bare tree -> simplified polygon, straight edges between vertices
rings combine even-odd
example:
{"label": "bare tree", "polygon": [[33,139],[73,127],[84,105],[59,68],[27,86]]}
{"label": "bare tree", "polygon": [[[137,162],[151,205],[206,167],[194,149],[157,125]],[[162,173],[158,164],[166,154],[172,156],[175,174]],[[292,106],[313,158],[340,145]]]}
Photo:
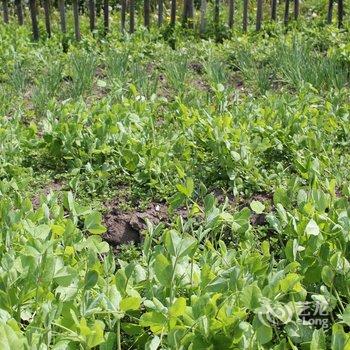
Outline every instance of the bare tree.
{"label": "bare tree", "polygon": [[344,4],[343,0],[338,0],[338,27],[341,28],[343,27],[344,9]]}
{"label": "bare tree", "polygon": [[126,0],[121,0],[121,29],[123,33],[125,30],[126,14]]}
{"label": "bare tree", "polygon": [[284,20],[284,24],[287,25],[289,21],[289,14],[290,0],[285,0],[285,7]]}
{"label": "bare tree", "polygon": [[150,10],[151,12],[150,5],[150,0],[144,0],[144,26],[147,28],[151,27],[150,26]]}
{"label": "bare tree", "polygon": [[24,23],[23,10],[21,0],[15,0],[16,11],[19,25],[23,25]]}
{"label": "bare tree", "polygon": [[37,12],[36,1],[34,0],[29,0],[29,6],[31,19],[32,25],[33,38],[35,41],[39,40],[39,31],[37,19]]}
{"label": "bare tree", "polygon": [[200,34],[203,35],[205,33],[206,29],[206,16],[207,4],[207,0],[201,0],[200,15]]}
{"label": "bare tree", "polygon": [[158,25],[159,27],[162,26],[163,22],[163,0],[158,0]]}
{"label": "bare tree", "polygon": [[277,0],[272,0],[271,5],[271,19],[274,21],[278,20],[277,19]]}
{"label": "bare tree", "polygon": [[171,9],[170,20],[170,24],[171,26],[175,26],[176,18],[176,6],[177,8],[176,0],[171,0]]}
{"label": "bare tree", "polygon": [[300,11],[300,0],[294,0],[294,19],[297,20],[298,20]]}
{"label": "bare tree", "polygon": [[243,32],[247,32],[248,24],[248,10],[249,0],[244,0],[243,3]]}
{"label": "bare tree", "polygon": [[104,0],[103,5],[103,9],[104,27],[104,35],[106,35],[108,33],[109,29],[109,0]]}
{"label": "bare tree", "polygon": [[263,15],[263,0],[257,0],[257,9],[256,26],[256,31],[260,31],[261,30]]}
{"label": "bare tree", "polygon": [[66,22],[65,5],[65,1],[63,0],[58,0],[58,4],[60,15],[60,24],[62,33],[66,33]]}
{"label": "bare tree", "polygon": [[79,13],[79,9],[78,0],[72,0],[73,8],[74,25],[75,35],[76,40],[79,41],[81,40],[80,24]]}
{"label": "bare tree", "polygon": [[90,30],[90,31],[94,31],[95,29],[95,1],[93,0],[89,0],[88,2],[89,12]]}
{"label": "bare tree", "polygon": [[47,34],[50,39],[51,36],[51,30],[50,13],[50,0],[43,0],[43,4],[45,20],[45,25]]}
{"label": "bare tree", "polygon": [[129,32],[132,33],[135,31],[135,0],[130,0],[129,4],[130,8],[130,13],[129,22],[130,20],[129,27]]}
{"label": "bare tree", "polygon": [[8,23],[9,21],[9,15],[8,4],[8,0],[2,0],[3,14],[3,19],[4,23]]}
{"label": "bare tree", "polygon": [[235,6],[235,0],[229,0],[229,8],[228,21],[228,25],[230,29],[233,27],[234,22]]}

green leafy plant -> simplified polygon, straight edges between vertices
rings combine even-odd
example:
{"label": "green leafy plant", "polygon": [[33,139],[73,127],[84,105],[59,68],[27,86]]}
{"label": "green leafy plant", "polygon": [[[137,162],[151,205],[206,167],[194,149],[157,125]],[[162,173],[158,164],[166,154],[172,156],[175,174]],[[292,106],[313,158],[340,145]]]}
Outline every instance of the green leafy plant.
{"label": "green leafy plant", "polygon": [[[198,40],[197,34],[178,25],[170,29],[171,41],[163,41],[161,32],[153,28],[136,31],[133,35],[122,34],[112,25],[107,36],[88,34],[88,19],[81,14],[82,41],[73,42],[70,32],[66,33],[64,52],[54,12],[52,38],[32,43],[28,24],[18,27],[15,23],[0,26],[0,179],[0,349],[234,349],[260,350],[269,349],[349,349],[350,257],[349,247],[350,209],[349,44],[348,27],[340,30],[321,22],[323,3],[314,0],[303,4],[303,16],[312,16],[306,25],[301,18],[285,27],[278,22],[264,25],[260,32],[244,34],[221,23],[217,43],[209,39],[213,35],[211,19],[213,4],[208,3],[208,40]],[[112,11],[112,23],[119,23],[119,11]]]}

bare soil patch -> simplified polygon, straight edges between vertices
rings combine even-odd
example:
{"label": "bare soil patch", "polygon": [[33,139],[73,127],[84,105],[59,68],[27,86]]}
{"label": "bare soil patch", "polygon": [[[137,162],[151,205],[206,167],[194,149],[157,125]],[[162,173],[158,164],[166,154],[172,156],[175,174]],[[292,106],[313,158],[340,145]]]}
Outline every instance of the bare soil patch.
{"label": "bare soil patch", "polygon": [[39,208],[40,204],[40,199],[41,195],[47,196],[50,192],[57,192],[61,190],[63,186],[64,185],[60,182],[56,181],[52,181],[43,187],[42,190],[35,194],[33,198],[32,199],[32,203],[33,207],[35,210]]}
{"label": "bare soil patch", "polygon": [[[162,222],[167,225],[170,221],[170,217],[167,204],[163,203],[151,202],[144,211],[138,208],[130,212],[126,212],[120,209],[118,204],[118,200],[114,200],[107,204],[108,211],[104,217],[104,224],[107,228],[107,232],[103,236],[104,240],[114,247],[116,247],[122,244],[132,243],[139,244],[142,240],[142,231],[146,229],[147,227],[146,221],[149,220],[152,224],[156,225]],[[187,217],[187,211],[184,209],[180,209],[175,213],[183,217]]]}

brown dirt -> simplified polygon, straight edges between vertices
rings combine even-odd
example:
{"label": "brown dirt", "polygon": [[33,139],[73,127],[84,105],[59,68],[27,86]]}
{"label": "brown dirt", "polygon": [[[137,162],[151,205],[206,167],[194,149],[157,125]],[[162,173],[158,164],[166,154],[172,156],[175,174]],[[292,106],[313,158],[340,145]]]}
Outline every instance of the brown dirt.
{"label": "brown dirt", "polygon": [[194,62],[190,62],[188,66],[189,66],[189,68],[196,72],[196,73],[201,75],[202,73],[203,75],[204,69],[203,65],[202,63],[193,61]]}
{"label": "brown dirt", "polygon": [[252,200],[263,202],[271,202],[273,198],[273,194],[271,193],[267,193],[263,192],[261,193],[257,193],[252,196],[249,200],[249,202],[254,201]]}
{"label": "brown dirt", "polygon": [[154,72],[156,68],[156,64],[153,62],[148,62],[146,65],[146,72],[149,74],[153,74],[153,72]]}
{"label": "brown dirt", "polygon": [[32,203],[33,207],[35,210],[39,208],[40,206],[40,199],[41,195],[47,196],[50,192],[57,192],[61,190],[63,186],[63,185],[61,182],[53,181],[43,187],[42,190],[35,194],[33,198],[32,199]]}
{"label": "brown dirt", "polygon": [[221,188],[215,188],[211,190],[211,193],[214,195],[218,202],[218,204],[222,204],[224,203],[226,198],[227,198],[230,205],[238,204],[237,203],[237,199],[232,193],[228,193],[228,192]]}
{"label": "brown dirt", "polygon": [[168,100],[172,100],[173,98],[171,91],[171,89],[166,79],[166,78],[165,74],[161,73],[158,77],[158,85],[157,94],[161,97],[163,97],[167,99]]}
{"label": "brown dirt", "polygon": [[236,90],[240,90],[241,91],[245,89],[244,80],[243,82],[242,76],[241,78],[239,74],[231,74],[229,78],[229,85],[235,87]]}
{"label": "brown dirt", "polygon": [[[104,223],[107,228],[107,232],[103,236],[104,240],[108,242],[112,246],[116,247],[121,244],[132,243],[139,244],[142,240],[141,232],[147,228],[146,220],[149,220],[152,224],[156,225],[162,222],[168,225],[170,220],[167,205],[164,203],[159,203],[151,202],[145,210],[137,209],[131,212],[124,212],[119,209],[118,200],[114,200],[107,204],[108,211],[104,218]],[[185,209],[181,209],[176,212],[176,214],[186,217],[187,213]]]}
{"label": "brown dirt", "polygon": [[266,216],[267,215],[263,213],[261,214],[252,214],[251,219],[251,225],[255,227],[258,226],[265,226],[267,223]]}
{"label": "brown dirt", "polygon": [[[247,201],[246,200],[246,205],[249,205],[253,200],[258,201],[262,203],[271,203],[272,205],[272,201],[273,195],[269,193],[258,193],[254,195]],[[264,226],[267,224],[266,215],[265,213],[259,214],[252,213],[251,218],[251,225],[256,227],[257,226]]]}
{"label": "brown dirt", "polygon": [[[104,224],[107,228],[107,232],[103,236],[104,240],[108,242],[112,247],[117,248],[122,244],[133,243],[138,244],[142,242],[142,233],[147,227],[146,220],[149,220],[152,224],[156,225],[163,222],[166,226],[170,224],[171,214],[170,216],[167,204],[163,202],[151,202],[144,210],[139,208],[136,203],[136,209],[129,211],[122,210],[121,205],[126,198],[121,199],[116,198],[106,204],[107,212],[104,216]],[[239,199],[221,189],[215,189],[212,192],[217,199],[219,204],[222,204],[227,196],[230,205],[241,208],[248,206],[254,199],[264,203],[272,201],[272,195],[268,193],[260,193],[255,195],[248,199]],[[251,223],[254,226],[263,226],[267,223],[265,214],[252,214]],[[181,208],[175,211],[174,215],[187,218],[188,214],[186,208]]]}
{"label": "brown dirt", "polygon": [[191,85],[197,89],[198,90],[206,92],[210,91],[211,88],[210,87],[208,83],[203,79],[199,76],[197,77],[192,77],[191,80]]}

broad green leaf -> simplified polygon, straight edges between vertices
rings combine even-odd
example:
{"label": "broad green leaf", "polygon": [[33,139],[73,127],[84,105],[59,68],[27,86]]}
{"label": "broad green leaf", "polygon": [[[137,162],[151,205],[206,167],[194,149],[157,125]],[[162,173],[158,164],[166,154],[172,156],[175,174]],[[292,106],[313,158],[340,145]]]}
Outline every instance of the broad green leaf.
{"label": "broad green leaf", "polygon": [[156,334],[160,333],[166,329],[167,323],[167,319],[162,313],[155,311],[150,311],[152,312],[147,312],[145,313],[140,317],[139,324],[144,327],[150,327],[151,331]]}
{"label": "broad green leaf", "polygon": [[136,336],[140,335],[143,331],[142,326],[141,326],[138,324],[129,323],[125,321],[124,320],[121,324],[121,327],[124,332],[129,335]]}
{"label": "broad green leaf", "polygon": [[185,184],[177,184],[176,186],[179,192],[189,198],[192,196],[194,188],[194,183],[192,178],[186,178],[186,180]]}
{"label": "broad green leaf", "polygon": [[104,342],[100,345],[99,350],[106,350],[115,349],[116,347],[117,340],[117,336],[115,332],[106,332],[105,338],[106,338],[105,342]]}
{"label": "broad green leaf", "polygon": [[0,323],[0,349],[3,350],[20,350],[24,349],[24,338],[13,330],[10,326],[1,322]]}
{"label": "broad green leaf", "polygon": [[137,297],[125,297],[127,298],[123,298],[120,303],[120,309],[125,312],[125,311],[132,310],[139,310],[141,302],[141,298]]}
{"label": "broad green leaf", "polygon": [[94,287],[96,284],[98,280],[99,275],[97,271],[93,270],[91,270],[87,272],[85,276],[85,282],[84,287],[87,291],[88,290]]}
{"label": "broad green leaf", "polygon": [[172,279],[172,270],[173,272],[172,266],[168,259],[162,254],[158,254],[154,262],[153,268],[157,278],[162,285],[168,287],[169,287]]}
{"label": "broad green leaf", "polygon": [[284,208],[288,207],[290,201],[289,200],[288,195],[285,189],[281,188],[277,188],[273,196],[273,200],[275,205],[278,203],[282,204]]}
{"label": "broad green leaf", "polygon": [[350,350],[350,341],[349,334],[345,333],[342,325],[338,324],[334,324],[332,327],[332,335],[331,350]]}
{"label": "broad green leaf", "polygon": [[297,199],[298,206],[299,206],[307,202],[308,197],[306,191],[305,191],[302,189],[301,188],[298,192]]}
{"label": "broad green leaf", "polygon": [[87,345],[90,349],[95,347],[101,344],[105,341],[104,336],[104,332],[105,324],[101,321],[96,319],[90,329],[90,332],[86,338],[86,341]]}
{"label": "broad green leaf", "polygon": [[61,236],[65,231],[65,227],[61,225],[52,225],[51,228],[53,234],[57,236]]}
{"label": "broad green leaf", "polygon": [[322,270],[321,274],[323,282],[329,287],[332,287],[333,285],[333,280],[335,275],[333,271],[330,267],[326,265],[326,266],[323,267]]}
{"label": "broad green leaf", "polygon": [[186,299],[182,297],[178,297],[175,302],[170,306],[169,311],[169,315],[172,317],[178,317],[184,314],[184,313],[186,309]]}
{"label": "broad green leaf", "polygon": [[244,306],[252,311],[260,306],[260,300],[262,296],[261,290],[258,286],[254,284],[255,285],[246,286],[241,293],[241,300]]}
{"label": "broad green leaf", "polygon": [[312,340],[310,346],[310,350],[326,350],[326,340],[324,332],[322,329],[315,329],[312,336]]}
{"label": "broad green leaf", "polygon": [[175,230],[170,230],[165,233],[164,238],[164,244],[170,255],[175,256],[179,258],[181,258],[187,255],[191,255],[191,254],[197,245],[197,241],[195,238],[188,235],[184,235],[182,238]]}
{"label": "broad green leaf", "polygon": [[265,205],[259,201],[258,201],[255,200],[250,203],[250,208],[257,214],[261,214],[263,213],[265,209]]}
{"label": "broad green leaf", "polygon": [[157,350],[159,346],[161,341],[159,337],[158,336],[154,336],[150,341],[146,343],[145,350]]}
{"label": "broad green leaf", "polygon": [[348,326],[350,326],[350,303],[346,308],[341,316],[341,317],[343,320],[347,325]]}
{"label": "broad green leaf", "polygon": [[308,236],[309,235],[317,236],[320,232],[320,230],[316,222],[312,219],[311,219],[307,225],[305,229],[305,232]]}
{"label": "broad green leaf", "polygon": [[116,274],[115,277],[115,283],[118,290],[123,296],[125,292],[126,291],[128,279],[127,278],[124,269],[119,269]]}
{"label": "broad green leaf", "polygon": [[268,325],[266,325],[262,324],[258,326],[256,330],[257,339],[260,344],[263,345],[271,341],[273,336],[272,328]]}
{"label": "broad green leaf", "polygon": [[85,229],[89,231],[90,233],[99,235],[105,232],[106,232],[106,228],[101,224],[102,218],[102,217],[101,213],[95,211],[85,217],[84,225]]}
{"label": "broad green leaf", "polygon": [[298,274],[294,273],[288,273],[285,278],[283,278],[280,282],[280,287],[282,291],[286,293],[293,290],[298,292],[300,288],[300,277]]}
{"label": "broad green leaf", "polygon": [[332,256],[330,259],[330,264],[337,273],[342,274],[346,274],[350,269],[350,264],[348,260],[343,256],[342,257],[342,252],[339,251],[332,255]]}
{"label": "broad green leaf", "polygon": [[234,214],[233,219],[233,224],[232,229],[234,232],[241,233],[245,233],[248,229],[250,225],[250,218],[251,212],[249,208],[245,207],[240,211],[239,212]]}
{"label": "broad green leaf", "polygon": [[76,271],[73,267],[69,266],[65,266],[56,271],[54,277],[54,281],[59,285],[64,287],[68,287],[78,276],[78,271]]}

